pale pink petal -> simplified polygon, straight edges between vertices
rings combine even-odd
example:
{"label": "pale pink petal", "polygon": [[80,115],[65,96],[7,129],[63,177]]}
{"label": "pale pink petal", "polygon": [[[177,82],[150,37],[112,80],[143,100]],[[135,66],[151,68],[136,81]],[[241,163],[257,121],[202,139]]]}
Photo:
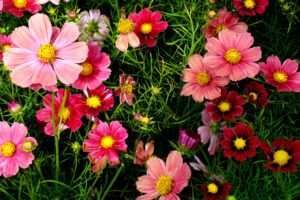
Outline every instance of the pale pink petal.
{"label": "pale pink petal", "polygon": [[52,27],[52,32],[51,41],[55,41],[60,32],[60,29],[57,27]]}
{"label": "pale pink petal", "polygon": [[22,142],[27,134],[27,128],[23,125],[25,124],[19,124],[21,123],[14,122],[11,127],[11,141],[16,145],[17,145]]}
{"label": "pale pink petal", "polygon": [[[210,114],[207,110],[206,108],[201,112],[202,118],[202,122],[203,120],[204,125],[210,127],[212,122],[212,119]],[[206,106],[210,103],[207,103],[209,102],[205,103],[205,107]]]}
{"label": "pale pink petal", "polygon": [[145,193],[155,192],[157,190],[155,189],[157,180],[156,180],[152,177],[148,175],[144,175],[144,176],[139,177],[136,183],[137,190],[140,192]]}
{"label": "pale pink petal", "polygon": [[226,64],[223,64],[216,68],[214,68],[214,73],[219,76],[226,76],[232,71],[233,65],[229,63],[224,63]]}
{"label": "pale pink petal", "polygon": [[77,39],[79,35],[79,31],[77,25],[73,22],[65,22],[59,34],[52,45],[56,47],[56,50],[59,50],[64,47],[72,43]]}
{"label": "pale pink petal", "polygon": [[184,162],[181,168],[179,168],[179,169],[175,175],[174,180],[174,188],[173,186],[172,191],[176,193],[180,193],[183,189],[185,187],[188,185],[188,179],[189,179],[191,175],[191,171],[189,166],[185,163]]}
{"label": "pale pink petal", "polygon": [[5,178],[13,176],[17,174],[19,169],[17,162],[15,161],[13,157],[7,157],[5,161],[2,165],[3,168],[2,169],[3,175]]}
{"label": "pale pink petal", "polygon": [[[166,196],[165,200],[180,200],[180,198],[174,193],[170,193]],[[161,198],[160,200],[162,200]],[[162,196],[161,195],[161,197],[162,197]]]}
{"label": "pale pink petal", "polygon": [[225,50],[229,50],[229,49],[233,48],[235,40],[236,40],[236,33],[227,29],[223,30],[219,33],[219,38],[220,42],[224,45]]}
{"label": "pale pink petal", "polygon": [[79,75],[82,70],[82,67],[79,65],[68,62],[58,59],[56,59],[53,63],[54,69],[56,73],[57,76],[62,83],[67,84],[71,84],[74,82],[75,82]]}
{"label": "pale pink petal", "polygon": [[19,166],[24,169],[29,167],[30,163],[31,165],[33,160],[34,160],[34,156],[33,154],[29,152],[27,153],[19,149],[15,152],[15,153],[13,157]]}
{"label": "pale pink petal", "polygon": [[228,84],[230,80],[228,76],[223,77],[219,77],[220,76],[216,77],[213,77],[211,81],[212,83],[218,86],[224,86],[228,85]]}
{"label": "pale pink petal", "polygon": [[56,52],[56,57],[63,60],[72,62],[73,63],[80,63],[85,61],[88,55],[88,47],[85,42],[77,42],[70,44],[57,51]]}
{"label": "pale pink petal", "polygon": [[246,25],[244,22],[240,22],[238,23],[237,23],[228,27],[228,29],[237,33],[246,32],[248,29],[247,23]]}
{"label": "pale pink petal", "polygon": [[39,68],[37,68],[32,78],[32,83],[35,84],[42,84],[46,86],[52,86],[57,84],[56,74],[55,73],[52,67],[49,63],[43,62],[42,65],[39,66]]}
{"label": "pale pink petal", "polygon": [[23,26],[18,28],[17,28],[13,31],[12,35],[12,39],[14,44],[17,47],[24,49],[30,50],[30,51],[38,53],[40,46],[39,42],[34,38],[27,27]]}
{"label": "pale pink petal", "polygon": [[212,100],[221,96],[221,89],[212,84],[209,84],[204,87],[205,89],[205,98],[209,100]]}
{"label": "pale pink petal", "polygon": [[11,129],[8,123],[6,122],[0,122],[0,143],[4,143],[8,141],[10,141],[10,137]]}
{"label": "pale pink petal", "polygon": [[[260,66],[257,64],[253,62],[242,62],[236,65],[238,66],[240,70],[242,70],[245,75],[250,78],[252,78],[256,76],[260,70]],[[232,69],[233,72],[235,68],[235,65]]]}
{"label": "pale pink petal", "polygon": [[296,60],[292,60],[288,59],[287,60],[286,59],[282,65],[282,71],[286,73],[288,76],[296,73],[298,69],[298,64]]}
{"label": "pale pink petal", "polygon": [[180,96],[188,96],[194,93],[195,91],[199,86],[199,84],[194,82],[195,83],[188,83],[185,85],[184,86],[182,89],[181,94],[180,92]]}
{"label": "pale pink petal", "polygon": [[206,67],[212,68],[216,68],[227,63],[224,57],[222,56],[205,56],[204,59],[204,63]]}
{"label": "pale pink petal", "polygon": [[180,152],[178,151],[173,151],[171,152],[170,152],[167,158],[166,165],[166,171],[169,176],[174,176],[176,174],[177,170],[181,169],[182,163],[183,165],[183,160]]}
{"label": "pale pink petal", "polygon": [[159,193],[157,191],[153,192],[155,191],[151,192],[150,192],[144,195],[137,197],[136,200],[152,200],[159,196]]}
{"label": "pale pink petal", "polygon": [[233,48],[237,49],[238,51],[242,52],[247,49],[251,47],[253,45],[254,39],[251,35],[251,34],[247,32],[243,32],[239,34],[238,35],[234,43]]}
{"label": "pale pink petal", "polygon": [[208,148],[208,151],[210,155],[214,155],[215,153],[219,151],[219,137],[214,135],[212,135],[210,142],[210,144]]}
{"label": "pale pink petal", "polygon": [[198,102],[202,102],[204,98],[205,92],[205,88],[203,87],[198,87],[194,92],[192,96],[194,100],[194,101]]}
{"label": "pale pink petal", "polygon": [[128,48],[128,40],[127,35],[123,34],[120,34],[117,39],[116,44],[116,48],[121,51],[124,52],[126,52]]}
{"label": "pale pink petal", "polygon": [[60,1],[61,0],[51,0],[52,3],[56,5],[59,5]]}
{"label": "pale pink petal", "polygon": [[203,59],[201,55],[199,54],[195,54],[191,56],[190,56],[188,60],[188,65],[193,69],[198,72],[204,71],[205,69],[203,62]]}
{"label": "pale pink petal", "polygon": [[232,66],[232,70],[230,72],[229,76],[232,81],[238,81],[243,79],[247,77],[247,75],[246,73],[245,75],[241,69],[242,68],[244,68],[244,66],[237,64],[239,65],[234,65]]}
{"label": "pale pink petal", "polygon": [[224,55],[226,52],[225,48],[221,42],[216,38],[212,37],[213,38],[208,38],[205,47],[206,48],[208,52],[213,53],[215,55]]}
{"label": "pale pink petal", "polygon": [[38,61],[38,56],[31,51],[25,49],[15,48],[10,48],[6,50],[3,55],[3,60],[4,64],[7,68],[7,69],[11,70],[15,69],[16,66],[26,63],[34,61]]}
{"label": "pale pink petal", "polygon": [[206,144],[209,140],[211,136],[212,133],[211,132],[210,127],[206,126],[200,126],[197,130],[198,134],[200,135],[201,141],[203,144]]}
{"label": "pale pink petal", "polygon": [[157,180],[159,179],[159,177],[166,174],[166,170],[165,163],[164,161],[156,157],[153,157],[149,159],[146,163],[147,168],[149,175],[153,177]]}
{"label": "pale pink petal", "polygon": [[140,41],[138,35],[137,37],[136,33],[132,32],[127,35],[127,36],[129,44],[134,48],[138,47],[140,45]]}
{"label": "pale pink petal", "polygon": [[38,13],[30,17],[30,18],[28,23],[30,32],[34,37],[37,41],[38,40],[41,45],[48,44],[50,43],[50,41],[52,33],[52,28],[51,23],[47,15]]}
{"label": "pale pink petal", "polygon": [[256,61],[260,60],[262,56],[262,52],[260,47],[254,47],[249,49],[248,49],[242,52],[242,61]]}
{"label": "pale pink petal", "polygon": [[182,71],[183,76],[182,80],[185,82],[188,82],[197,81],[197,75],[200,73],[198,73],[193,69],[187,68]]}

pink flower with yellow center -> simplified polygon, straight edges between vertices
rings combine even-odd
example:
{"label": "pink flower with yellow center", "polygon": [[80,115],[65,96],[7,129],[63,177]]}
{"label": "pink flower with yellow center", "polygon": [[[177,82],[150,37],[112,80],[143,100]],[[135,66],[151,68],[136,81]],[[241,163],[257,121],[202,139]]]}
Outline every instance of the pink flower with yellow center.
{"label": "pink flower with yellow center", "polygon": [[75,23],[71,22],[66,22],[60,31],[57,27],[52,27],[48,16],[41,14],[36,14],[29,19],[29,28],[23,26],[15,29],[12,34],[12,39],[15,46],[14,48],[7,49],[3,55],[3,60],[8,69],[12,71],[10,75],[12,82],[22,87],[29,87],[35,84],[40,84],[44,86],[56,86],[57,82],[57,77],[63,84],[72,84],[78,77],[83,68],[77,63],[82,63],[87,58],[88,48],[85,42],[73,42],[79,37],[79,32]]}
{"label": "pink flower with yellow center", "polygon": [[265,12],[266,8],[267,5],[268,7],[269,1],[270,0],[233,0],[233,4],[237,11],[240,15],[247,15],[254,16],[257,14],[255,13],[261,14]]}
{"label": "pink flower with yellow center", "polygon": [[0,45],[1,43],[0,50],[0,61],[4,60],[3,59],[3,53],[8,49],[15,46],[13,44],[12,42],[11,35],[6,36],[1,34],[0,35]]}
{"label": "pink flower with yellow center", "polygon": [[238,81],[244,79],[248,77],[251,78],[255,77],[258,73],[260,69],[259,65],[254,62],[260,60],[262,53],[260,47],[256,47],[250,48],[253,44],[254,40],[250,33],[244,32],[237,34],[234,32],[226,29],[219,33],[219,38],[208,38],[205,46],[208,52],[204,58],[204,63],[207,67],[212,68],[215,74],[219,76],[229,76],[232,81]]}
{"label": "pink flower with yellow center", "polygon": [[88,134],[88,139],[86,139],[83,145],[83,152],[89,152],[89,156],[90,160],[94,160],[95,164],[99,163],[98,167],[100,168],[100,164],[103,168],[103,159],[107,160],[111,166],[115,166],[119,164],[119,159],[118,155],[116,151],[120,152],[124,152],[128,149],[125,141],[128,136],[127,131],[118,121],[112,121],[109,126],[106,122],[100,122],[96,129],[91,130]]}
{"label": "pink flower with yellow center", "polygon": [[40,10],[42,9],[41,5],[35,3],[36,0],[3,0],[3,9],[0,9],[1,10],[4,12],[9,12],[16,16],[20,18],[21,17],[23,16],[23,11],[28,11],[32,13],[36,13]]}
{"label": "pink flower with yellow center", "polygon": [[300,72],[297,72],[299,66],[296,60],[292,60],[288,59],[284,61],[282,65],[281,64],[280,60],[277,56],[271,55],[273,56],[268,57],[266,63],[259,63],[261,71],[264,73],[267,82],[276,87],[278,92],[289,92],[293,91],[296,92],[300,92]]}
{"label": "pink flower with yellow center", "polygon": [[149,158],[146,164],[147,171],[147,175],[142,176],[137,179],[136,186],[138,191],[147,194],[137,197],[136,200],[145,200],[156,199],[159,195],[161,200],[177,200],[180,198],[176,195],[179,193],[188,185],[188,180],[191,176],[191,172],[190,168],[187,163],[183,163],[182,157],[179,151],[173,151],[169,153],[166,163],[161,159],[156,157]]}
{"label": "pink flower with yellow center", "polygon": [[16,175],[20,167],[24,169],[29,167],[33,160],[34,160],[34,156],[31,152],[27,152],[22,150],[27,141],[35,141],[35,146],[37,146],[36,140],[34,138],[30,138],[26,137],[27,133],[27,128],[22,124],[14,122],[10,128],[9,124],[6,122],[0,122],[0,176],[9,177]]}
{"label": "pink flower with yellow center", "polygon": [[227,76],[223,77],[218,76],[209,68],[204,64],[202,56],[198,54],[194,54],[189,58],[188,63],[191,68],[184,69],[182,73],[183,73],[183,81],[188,83],[183,87],[180,96],[187,96],[192,95],[193,99],[197,102],[202,102],[204,98],[211,100],[221,96],[221,89],[217,86],[225,86],[229,83],[229,79]]}

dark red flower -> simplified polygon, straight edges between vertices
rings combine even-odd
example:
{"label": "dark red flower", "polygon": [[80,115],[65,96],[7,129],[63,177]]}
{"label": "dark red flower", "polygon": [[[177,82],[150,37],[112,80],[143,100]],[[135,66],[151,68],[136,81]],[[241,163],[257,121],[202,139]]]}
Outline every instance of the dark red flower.
{"label": "dark red flower", "polygon": [[256,153],[256,148],[260,145],[260,141],[259,137],[253,136],[255,137],[252,137],[253,133],[252,127],[244,125],[243,123],[239,122],[235,127],[235,131],[231,128],[226,128],[224,131],[223,135],[225,139],[222,140],[221,143],[222,148],[224,148],[224,156],[230,158],[234,156],[236,160],[241,161],[245,161],[247,157],[254,157]]}
{"label": "dark red flower", "polygon": [[227,121],[233,120],[236,116],[241,116],[243,112],[243,108],[242,106],[244,103],[246,99],[242,96],[238,96],[238,93],[235,91],[230,91],[227,95],[227,91],[226,88],[222,88],[221,95],[221,96],[211,101],[213,102],[211,103],[206,104],[206,108],[208,112],[212,113],[212,116],[211,116],[213,120],[218,121],[222,119],[223,118]]}
{"label": "dark red flower", "polygon": [[128,18],[135,24],[135,27],[133,31],[136,33],[139,38],[140,42],[140,46],[144,45],[146,43],[147,47],[152,47],[156,45],[156,42],[155,37],[161,32],[162,32],[167,29],[168,25],[168,23],[164,21],[160,21],[162,17],[160,11],[153,12],[153,13],[148,9],[144,9],[138,13],[134,13],[130,14]]}
{"label": "dark red flower", "polygon": [[180,133],[178,142],[179,146],[180,146],[185,149],[190,150],[194,149],[200,142],[201,141],[200,136],[200,135],[196,133],[189,129],[183,129],[185,130],[180,130]]}
{"label": "dark red flower", "polygon": [[212,180],[214,181],[208,185],[202,184],[201,185],[201,190],[203,190],[205,192],[204,197],[206,200],[221,200],[225,197],[229,195],[228,191],[231,189],[231,184],[228,182],[226,182],[222,184],[216,180]]}
{"label": "dark red flower", "polygon": [[293,142],[290,138],[285,140],[281,138],[278,139],[272,142],[272,149],[270,146],[267,142],[262,142],[259,147],[265,154],[267,158],[272,163],[267,163],[264,165],[273,171],[276,172],[282,171],[283,172],[296,172],[297,170],[296,166],[295,166],[300,160],[300,140],[297,140]]}
{"label": "dark red flower", "polygon": [[261,14],[265,12],[266,7],[269,3],[269,1],[267,0],[234,0],[233,3],[234,6],[237,10],[240,15],[249,15],[254,16],[257,14],[255,13]]}
{"label": "dark red flower", "polygon": [[99,87],[94,90],[91,90],[87,89],[87,98],[85,99],[82,95],[78,94],[72,96],[72,103],[75,105],[79,112],[80,112],[84,115],[97,116],[99,115],[99,111],[105,111],[113,107],[114,103],[113,95],[112,90],[106,90],[105,84],[101,84]]}
{"label": "dark red flower", "polygon": [[263,84],[260,84],[254,81],[253,81],[246,85],[245,90],[247,95],[249,99],[252,103],[261,105],[262,107],[266,107],[266,106],[268,103],[268,98],[267,100],[268,94],[265,89]]}

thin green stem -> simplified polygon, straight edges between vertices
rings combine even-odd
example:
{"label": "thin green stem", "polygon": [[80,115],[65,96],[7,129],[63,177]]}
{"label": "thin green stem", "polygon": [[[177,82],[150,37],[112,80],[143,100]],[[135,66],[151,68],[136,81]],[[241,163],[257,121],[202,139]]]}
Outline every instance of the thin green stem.
{"label": "thin green stem", "polygon": [[123,164],[121,164],[119,168],[114,177],[105,191],[103,196],[102,196],[101,200],[104,200],[108,193],[110,189],[118,177],[123,168]]}

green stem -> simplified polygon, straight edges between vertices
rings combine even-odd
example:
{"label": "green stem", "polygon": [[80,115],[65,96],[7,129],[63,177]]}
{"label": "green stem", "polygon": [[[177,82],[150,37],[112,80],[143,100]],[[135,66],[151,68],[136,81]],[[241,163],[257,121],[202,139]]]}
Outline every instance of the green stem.
{"label": "green stem", "polygon": [[104,200],[108,193],[110,189],[118,177],[121,171],[122,171],[123,165],[122,163],[121,165],[116,173],[114,177],[105,191],[103,196],[102,196],[101,200]]}
{"label": "green stem", "polygon": [[[55,143],[56,159],[56,165],[55,176],[55,180],[58,181],[59,177],[59,169],[60,171],[59,166],[59,137],[56,133],[55,138]],[[55,189],[57,192],[57,188],[58,186],[56,183],[55,185]]]}

